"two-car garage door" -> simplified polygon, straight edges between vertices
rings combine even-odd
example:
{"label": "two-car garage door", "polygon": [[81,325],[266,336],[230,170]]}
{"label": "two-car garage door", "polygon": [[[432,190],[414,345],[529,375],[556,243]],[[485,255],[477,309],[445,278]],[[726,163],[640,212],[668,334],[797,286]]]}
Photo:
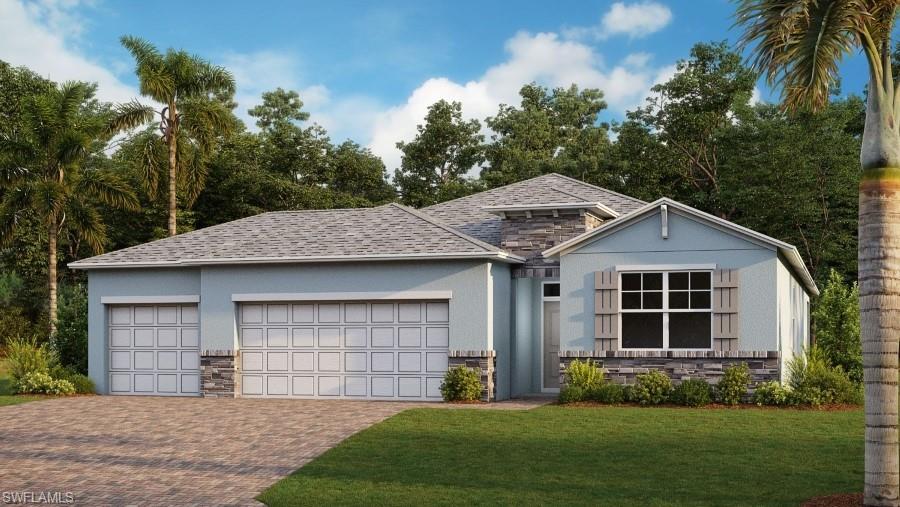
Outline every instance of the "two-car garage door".
{"label": "two-car garage door", "polygon": [[246,397],[358,398],[375,399],[440,399],[439,387],[448,365],[449,327],[449,306],[447,301],[348,301],[344,302],[302,302],[242,303],[238,309],[241,355],[241,394]]}

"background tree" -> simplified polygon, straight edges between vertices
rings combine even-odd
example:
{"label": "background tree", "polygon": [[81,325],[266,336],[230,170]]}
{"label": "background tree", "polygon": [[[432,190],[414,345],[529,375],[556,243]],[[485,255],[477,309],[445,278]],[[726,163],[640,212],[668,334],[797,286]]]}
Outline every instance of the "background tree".
{"label": "background tree", "polygon": [[838,271],[831,269],[820,296],[816,301],[812,311],[815,324],[815,344],[826,356],[833,365],[842,367],[853,381],[861,384],[863,376],[862,354],[860,336],[859,291],[857,283],[848,284]]}
{"label": "background tree", "polygon": [[441,100],[429,107],[424,123],[417,126],[418,133],[411,142],[397,142],[397,147],[403,152],[401,168],[395,171],[394,180],[399,189],[402,202],[411,206],[422,207],[469,194],[473,191],[473,186],[466,176],[474,167],[483,161],[483,137],[479,132],[482,126],[478,120],[463,120],[461,103]]}
{"label": "background tree", "polygon": [[559,172],[584,180],[598,183],[604,179],[600,173],[608,156],[610,145],[607,126],[598,122],[598,114],[607,107],[601,91],[594,89],[581,90],[574,84],[568,88],[556,88],[551,90],[531,82],[518,91],[522,98],[520,106],[501,105],[497,115],[486,119],[486,124],[493,132],[492,141],[486,148],[487,167],[482,171],[482,177],[489,188],[498,187],[551,172]]}
{"label": "background tree", "polygon": [[47,239],[46,251],[49,325],[51,334],[55,331],[57,307],[57,283],[58,241],[61,235],[67,235],[73,240],[85,242],[94,253],[103,252],[107,232],[95,205],[99,202],[122,208],[136,208],[137,201],[130,189],[115,175],[83,166],[90,151],[102,147],[101,139],[107,117],[96,110],[96,103],[91,103],[95,88],[84,83],[67,83],[59,87],[48,87],[44,93],[32,97],[23,110],[25,129],[14,135],[0,137],[0,149],[11,155],[2,169],[9,184],[0,203],[0,239],[9,240],[19,224],[19,217],[24,213],[32,212],[41,218],[40,224]]}
{"label": "background tree", "polygon": [[327,175],[327,187],[333,191],[364,199],[372,205],[377,205],[392,201],[396,198],[396,191],[389,181],[386,169],[383,161],[369,150],[352,141],[348,140],[339,145],[331,147],[328,154]]}
{"label": "background tree", "polygon": [[838,63],[844,55],[859,49],[865,55],[869,69],[866,116],[860,156],[862,179],[859,189],[859,264],[861,331],[865,385],[866,420],[865,441],[866,448],[864,502],[871,506],[900,506],[900,456],[898,452],[898,347],[900,343],[900,321],[896,314],[900,304],[897,267],[900,260],[900,124],[897,117],[900,107],[900,89],[894,79],[891,58],[891,38],[898,1],[892,0],[810,2],[803,0],[739,0],[736,22],[744,27],[744,45],[752,45],[753,66],[765,74],[771,85],[779,85],[783,91],[785,107],[789,110],[821,109],[829,99],[831,89],[838,80]]}
{"label": "background tree", "polygon": [[165,174],[168,186],[168,235],[177,235],[177,217],[179,185],[185,205],[190,205],[202,189],[206,175],[206,162],[212,151],[216,138],[234,128],[236,120],[229,109],[235,86],[233,76],[227,71],[187,52],[169,49],[164,56],[151,43],[139,38],[124,35],[120,41],[135,59],[141,94],[162,105],[161,111],[137,101],[119,105],[110,124],[112,131],[131,129],[158,120],[154,125],[161,132],[161,137],[145,136],[143,164],[144,181],[151,195],[156,193],[159,182]]}

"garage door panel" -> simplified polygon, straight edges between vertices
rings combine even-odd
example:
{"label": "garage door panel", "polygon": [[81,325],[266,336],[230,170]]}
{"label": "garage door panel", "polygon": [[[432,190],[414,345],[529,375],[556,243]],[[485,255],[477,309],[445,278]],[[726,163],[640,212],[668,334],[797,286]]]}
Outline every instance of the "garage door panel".
{"label": "garage door panel", "polygon": [[199,395],[199,378],[200,360],[196,305],[117,305],[108,307],[109,323],[109,369],[110,393],[115,394],[146,395]]}
{"label": "garage door panel", "polygon": [[403,399],[440,399],[439,386],[448,364],[447,351],[449,340],[449,305],[445,302],[424,301],[374,302],[353,301],[349,302],[255,303],[244,304],[238,311],[241,319],[253,321],[241,327],[243,395],[250,396]]}

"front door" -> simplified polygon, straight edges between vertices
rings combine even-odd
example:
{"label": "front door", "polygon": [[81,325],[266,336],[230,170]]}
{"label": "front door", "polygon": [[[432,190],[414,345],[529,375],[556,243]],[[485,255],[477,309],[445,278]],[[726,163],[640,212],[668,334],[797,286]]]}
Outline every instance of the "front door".
{"label": "front door", "polygon": [[559,320],[560,306],[559,301],[545,301],[543,304],[543,386],[545,389],[554,388],[559,388],[559,362],[560,324]]}

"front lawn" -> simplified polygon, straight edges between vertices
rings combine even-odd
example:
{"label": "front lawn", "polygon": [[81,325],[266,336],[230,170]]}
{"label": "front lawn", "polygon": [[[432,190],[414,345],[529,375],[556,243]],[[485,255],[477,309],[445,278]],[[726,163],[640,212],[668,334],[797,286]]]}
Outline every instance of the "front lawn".
{"label": "front lawn", "polygon": [[836,412],[754,409],[698,409],[611,407],[585,408],[549,406],[527,411],[419,409],[407,411],[355,435],[262,493],[258,499],[269,505],[420,505],[511,504],[642,506],[790,506],[817,495],[861,491],[863,479],[863,410]]}

